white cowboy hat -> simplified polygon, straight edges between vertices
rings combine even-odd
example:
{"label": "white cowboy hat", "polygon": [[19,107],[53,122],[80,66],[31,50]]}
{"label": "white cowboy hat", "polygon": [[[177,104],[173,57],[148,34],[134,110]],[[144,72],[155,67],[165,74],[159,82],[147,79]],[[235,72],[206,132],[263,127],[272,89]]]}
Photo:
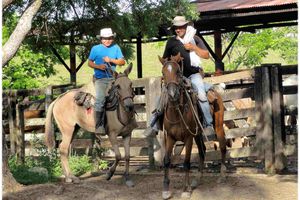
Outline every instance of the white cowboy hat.
{"label": "white cowboy hat", "polygon": [[176,16],[172,21],[172,25],[175,26],[182,26],[189,23],[189,20],[188,22],[184,16]]}
{"label": "white cowboy hat", "polygon": [[116,35],[116,33],[113,33],[112,29],[110,28],[104,28],[100,30],[100,35],[97,35],[98,39],[99,38],[105,37],[103,38],[111,37],[115,37]]}

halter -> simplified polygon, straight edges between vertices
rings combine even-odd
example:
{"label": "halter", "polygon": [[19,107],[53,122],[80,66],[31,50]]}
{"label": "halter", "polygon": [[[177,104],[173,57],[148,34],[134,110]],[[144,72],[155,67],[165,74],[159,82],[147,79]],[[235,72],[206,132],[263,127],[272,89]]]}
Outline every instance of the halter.
{"label": "halter", "polygon": [[[131,95],[120,98],[119,90],[120,89],[115,87],[117,86],[113,85],[112,88],[112,89],[116,88],[116,91],[115,93],[118,99],[120,105],[125,111],[126,112],[130,115],[132,116],[128,118],[130,122],[134,117],[134,113],[136,113],[134,109],[131,111],[127,112],[125,108],[124,101],[127,99],[132,99],[132,102],[135,95],[133,91]],[[128,78],[129,77],[125,74],[119,74],[116,79],[116,80],[122,78],[126,78],[124,77]],[[126,126],[126,122],[121,121],[121,118],[119,117],[119,121],[123,126]],[[118,116],[120,116],[121,115],[120,111],[120,107],[118,106],[117,105],[117,110]]]}
{"label": "halter", "polygon": [[[183,70],[183,63],[180,68],[180,66],[178,67],[180,75],[179,79],[180,78],[179,82],[173,81],[171,81],[167,83],[166,84],[167,89],[170,84],[174,84],[175,86],[180,88],[181,86],[182,88],[182,84],[181,80],[182,81],[183,72],[182,68]],[[163,66],[163,67],[167,67],[165,66],[169,63],[174,63],[175,65],[179,65],[178,63],[172,60],[168,61],[166,61]]]}
{"label": "halter", "polygon": [[[135,95],[133,91],[131,95],[120,98],[119,91],[119,89],[117,89],[117,94],[119,98],[120,102],[125,102],[123,101],[129,98],[133,100],[133,99]],[[116,79],[116,80],[124,77],[125,78],[126,77],[127,78],[129,77],[125,74],[119,74]]]}

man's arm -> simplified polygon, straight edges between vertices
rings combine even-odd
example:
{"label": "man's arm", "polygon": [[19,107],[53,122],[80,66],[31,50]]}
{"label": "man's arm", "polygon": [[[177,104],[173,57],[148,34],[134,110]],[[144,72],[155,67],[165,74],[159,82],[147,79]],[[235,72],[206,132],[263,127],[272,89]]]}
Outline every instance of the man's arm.
{"label": "man's arm", "polygon": [[88,66],[95,69],[105,70],[106,69],[106,65],[104,64],[96,65],[92,60],[88,60]]}
{"label": "man's arm", "polygon": [[184,45],[186,50],[195,51],[198,56],[204,59],[208,59],[210,57],[209,55],[209,51],[198,46],[190,43]]}
{"label": "man's arm", "polygon": [[121,66],[125,64],[125,60],[123,58],[115,59],[110,58],[107,56],[103,58],[104,61],[108,63],[113,63],[113,64]]}

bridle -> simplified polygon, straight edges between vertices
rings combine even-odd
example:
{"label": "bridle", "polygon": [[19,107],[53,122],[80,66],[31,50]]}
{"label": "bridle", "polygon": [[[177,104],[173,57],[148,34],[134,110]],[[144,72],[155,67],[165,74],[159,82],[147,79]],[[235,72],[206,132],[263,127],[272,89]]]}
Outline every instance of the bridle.
{"label": "bridle", "polygon": [[167,64],[171,64],[173,67],[174,63],[176,65],[178,65],[179,72],[178,70],[177,74],[179,77],[179,81],[173,81],[175,80],[169,81],[165,84],[167,89],[168,89],[170,85],[176,85],[174,86],[180,90],[183,86],[182,82],[183,80],[182,75],[183,77],[182,68],[184,66],[180,67],[178,63],[172,60],[168,60],[170,61],[167,61],[164,63],[163,68],[167,66]]}
{"label": "bridle", "polygon": [[[119,92],[119,88],[117,88],[117,95],[119,100],[123,106],[124,108],[124,101],[127,99],[132,99],[132,101],[135,95],[134,91],[132,89],[132,91],[131,95],[126,96],[121,98],[121,96]],[[125,74],[119,74],[116,79],[116,80],[122,78],[127,78],[128,80],[128,76]]]}
{"label": "bridle", "polygon": [[[180,110],[180,106],[182,106],[179,101],[179,103],[174,106],[170,106],[168,107],[173,107],[178,113],[180,117],[180,119],[174,122],[169,120],[167,116],[168,115],[165,115],[166,119],[169,123],[174,124],[180,123],[180,121],[182,121],[184,126],[188,131],[191,135],[195,136],[195,135],[199,134],[199,126],[195,114],[196,116],[194,109],[193,112],[193,117],[196,124],[195,132],[191,131],[183,116],[183,112]],[[183,91],[184,95],[188,95],[183,83],[183,65],[182,63],[181,68],[178,63],[172,60],[168,61],[166,61],[163,66],[164,67],[166,67],[168,63],[172,63],[173,64],[178,65],[179,72],[177,72],[179,75],[179,81],[170,81],[166,83],[166,87],[168,91],[168,89],[169,85],[173,84],[174,85],[180,90],[181,88]],[[189,97],[188,99],[189,99],[187,103],[191,106],[191,109],[193,109],[193,106],[191,101]],[[165,108],[165,113],[167,113],[166,110],[168,106],[168,104]],[[180,96],[179,99],[177,100],[180,100]],[[201,124],[200,125],[201,127]]]}

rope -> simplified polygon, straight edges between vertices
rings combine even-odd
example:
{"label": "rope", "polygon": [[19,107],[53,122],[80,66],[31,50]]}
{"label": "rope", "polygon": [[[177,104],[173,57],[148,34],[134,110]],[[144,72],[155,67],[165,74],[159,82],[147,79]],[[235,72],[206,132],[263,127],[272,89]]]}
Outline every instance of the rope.
{"label": "rope", "polygon": [[[203,133],[204,131],[203,127],[200,121],[196,112],[192,103],[192,101],[186,89],[184,87],[184,90],[189,102],[193,113],[195,118],[199,125],[201,130],[202,130]],[[206,141],[209,141],[206,135],[204,134],[203,134],[205,137]]]}

